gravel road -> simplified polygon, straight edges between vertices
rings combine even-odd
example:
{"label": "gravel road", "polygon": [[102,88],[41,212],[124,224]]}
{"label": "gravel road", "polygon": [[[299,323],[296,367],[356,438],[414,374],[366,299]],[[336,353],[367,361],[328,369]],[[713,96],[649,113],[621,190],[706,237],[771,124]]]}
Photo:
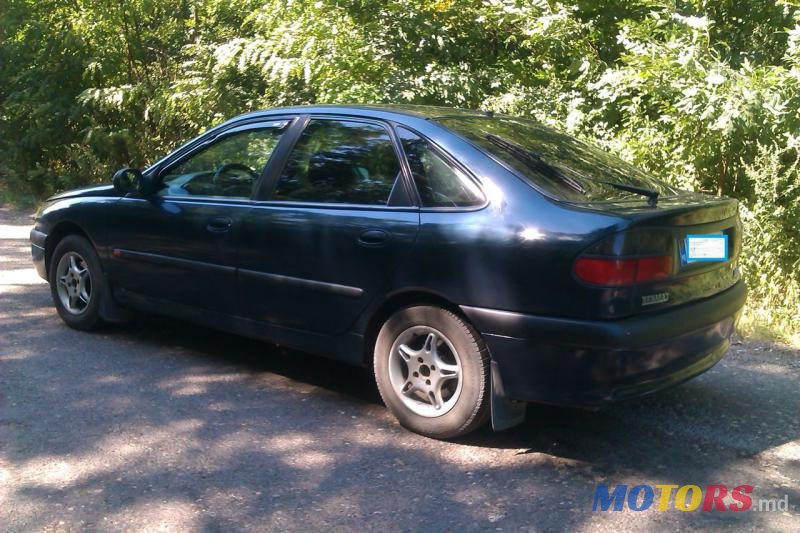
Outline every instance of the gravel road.
{"label": "gravel road", "polygon": [[[539,406],[529,408],[526,424],[500,434],[484,429],[457,442],[437,442],[402,430],[381,406],[369,373],[360,369],[171,320],[152,317],[87,335],[64,327],[52,307],[48,287],[36,277],[29,260],[28,216],[0,207],[0,529],[7,531],[54,530],[297,530],[330,528],[340,530],[634,530],[691,529],[800,530],[800,352],[764,342],[738,342],[720,364],[696,380],[653,397],[592,412]],[[753,500],[789,498],[786,511],[703,512],[657,511],[592,512],[596,484],[753,485]]]}

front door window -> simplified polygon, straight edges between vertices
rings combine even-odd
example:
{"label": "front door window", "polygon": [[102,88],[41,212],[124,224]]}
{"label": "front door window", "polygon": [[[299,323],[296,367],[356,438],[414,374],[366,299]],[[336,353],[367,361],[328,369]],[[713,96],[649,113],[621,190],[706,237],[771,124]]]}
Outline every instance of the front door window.
{"label": "front door window", "polygon": [[163,196],[193,196],[239,198],[249,198],[256,182],[262,173],[286,126],[288,121],[280,121],[258,128],[230,133],[200,151],[193,154],[167,171],[163,179],[163,187],[158,193]]}

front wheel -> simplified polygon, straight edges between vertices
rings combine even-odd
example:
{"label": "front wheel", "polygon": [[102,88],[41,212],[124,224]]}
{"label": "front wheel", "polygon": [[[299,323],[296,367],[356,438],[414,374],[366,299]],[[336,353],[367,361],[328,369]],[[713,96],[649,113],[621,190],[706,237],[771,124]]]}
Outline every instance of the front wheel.
{"label": "front wheel", "polygon": [[58,243],[53,253],[50,263],[49,279],[53,301],[60,316],[67,325],[76,329],[87,330],[95,328],[100,322],[100,302],[104,296],[105,284],[98,256],[90,242],[81,236],[69,235]]}
{"label": "front wheel", "polygon": [[434,306],[416,306],[399,310],[385,322],[377,337],[374,354],[375,377],[382,399],[403,426],[420,434],[434,438],[454,438],[474,430],[486,421],[489,413],[489,360],[487,351],[477,332],[468,324],[452,312]]}

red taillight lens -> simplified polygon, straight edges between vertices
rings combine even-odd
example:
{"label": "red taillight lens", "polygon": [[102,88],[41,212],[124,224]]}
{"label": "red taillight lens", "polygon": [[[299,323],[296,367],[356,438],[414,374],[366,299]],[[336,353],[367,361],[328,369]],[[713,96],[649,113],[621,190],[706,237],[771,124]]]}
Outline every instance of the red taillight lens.
{"label": "red taillight lens", "polygon": [[576,276],[583,281],[592,284],[606,286],[615,286],[651,282],[668,277],[672,273],[673,263],[671,256],[658,256],[656,257],[626,258],[610,258],[582,257],[577,259],[574,266]]}
{"label": "red taillight lens", "polygon": [[626,285],[634,282],[636,274],[636,267],[635,260],[595,258],[579,258],[575,263],[575,272],[578,278],[585,282],[600,285]]}
{"label": "red taillight lens", "polygon": [[669,256],[661,256],[657,257],[645,257],[636,259],[637,263],[636,283],[641,283],[655,281],[669,277],[672,273],[673,267],[673,259]]}
{"label": "red taillight lens", "polygon": [[662,228],[641,228],[614,234],[594,244],[583,252],[574,263],[574,271],[577,278],[589,284],[608,287],[623,286],[653,282],[670,277],[673,273],[676,254],[675,237],[668,231]]}

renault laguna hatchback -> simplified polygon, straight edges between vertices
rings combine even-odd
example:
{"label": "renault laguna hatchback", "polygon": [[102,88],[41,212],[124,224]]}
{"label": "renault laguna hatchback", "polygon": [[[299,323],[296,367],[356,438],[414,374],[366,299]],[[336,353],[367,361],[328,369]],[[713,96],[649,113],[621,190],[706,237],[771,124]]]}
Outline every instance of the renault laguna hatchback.
{"label": "renault laguna hatchback", "polygon": [[277,109],[243,115],[213,128],[145,170],[121,169],[110,184],[63,193],[50,198],[37,216],[31,235],[33,260],[40,275],[49,281],[56,310],[69,326],[84,330],[140,312],[159,313],[372,368],[382,399],[403,426],[429,437],[450,438],[465,434],[490,419],[497,430],[521,422],[527,401],[583,407],[642,396],[689,379],[712,367],[724,354],[746,295],[737,264],[742,241],[736,200],[678,190],[583,142],[526,119],[435,107],[314,106]]}

